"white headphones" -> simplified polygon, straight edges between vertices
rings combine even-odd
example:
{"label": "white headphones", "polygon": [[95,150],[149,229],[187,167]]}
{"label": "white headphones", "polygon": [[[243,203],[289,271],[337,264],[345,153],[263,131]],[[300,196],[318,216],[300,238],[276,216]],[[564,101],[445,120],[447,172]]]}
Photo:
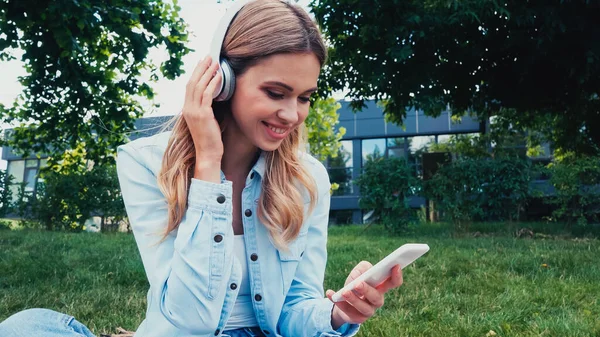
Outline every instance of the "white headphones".
{"label": "white headphones", "polygon": [[228,62],[225,58],[221,58],[221,49],[225,36],[230,24],[233,20],[238,12],[249,2],[253,0],[238,0],[227,9],[214,34],[210,50],[210,56],[213,61],[217,60],[219,63],[219,70],[221,74],[221,86],[214,91],[213,98],[216,101],[224,101],[228,100],[232,97],[235,87],[235,76],[233,70]]}

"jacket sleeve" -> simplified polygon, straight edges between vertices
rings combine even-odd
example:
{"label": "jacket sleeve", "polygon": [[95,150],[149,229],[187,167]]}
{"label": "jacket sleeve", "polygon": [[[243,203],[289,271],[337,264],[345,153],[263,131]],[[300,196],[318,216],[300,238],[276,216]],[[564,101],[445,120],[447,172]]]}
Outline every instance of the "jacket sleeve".
{"label": "jacket sleeve", "polygon": [[307,219],[308,232],[303,256],[299,263],[289,291],[286,298],[278,324],[279,333],[285,337],[292,336],[319,337],[338,336],[353,336],[359,331],[359,324],[345,324],[336,331],[331,325],[331,314],[334,303],[324,296],[323,282],[327,258],[327,235],[330,204],[330,183],[327,172],[323,166],[319,163],[318,171],[315,175],[320,191],[315,209]]}
{"label": "jacket sleeve", "polygon": [[188,194],[188,208],[177,230],[172,232],[162,240],[167,224],[167,202],[157,184],[157,178],[148,165],[150,154],[142,148],[135,148],[129,143],[118,148],[117,167],[118,176],[127,213],[141,256],[150,286],[146,319],[150,325],[163,326],[170,323],[177,328],[195,335],[213,333],[217,327],[225,297],[225,285],[231,274],[233,259],[233,234],[231,225],[232,201],[232,183],[228,182],[218,184],[192,179]]}

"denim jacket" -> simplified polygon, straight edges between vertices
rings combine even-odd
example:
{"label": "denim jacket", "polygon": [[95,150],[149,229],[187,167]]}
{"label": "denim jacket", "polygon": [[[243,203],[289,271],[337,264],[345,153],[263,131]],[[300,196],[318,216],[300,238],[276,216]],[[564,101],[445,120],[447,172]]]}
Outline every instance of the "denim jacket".
{"label": "denim jacket", "polygon": [[[192,178],[188,194],[188,208],[178,228],[161,241],[167,222],[167,203],[157,184],[157,177],[170,134],[166,132],[150,137],[137,139],[118,148],[117,171],[128,216],[138,246],[150,286],[147,296],[147,310],[145,319],[137,329],[136,337],[220,336],[232,311],[241,279],[241,266],[233,252],[234,233],[232,227],[232,183],[221,174],[221,184],[216,184]],[[316,181],[318,189],[318,200],[312,213],[305,220],[298,238],[290,244],[288,251],[278,250],[273,244],[268,232],[257,216],[257,210],[262,178],[265,172],[265,161],[262,155],[247,176],[241,201],[249,277],[254,310],[260,328],[266,336],[302,337],[325,336],[351,336],[357,333],[359,325],[345,324],[336,331],[331,326],[332,302],[324,296],[323,285],[327,256],[326,247],[328,218],[330,199],[330,183],[327,172],[321,163],[304,153],[302,160]]]}

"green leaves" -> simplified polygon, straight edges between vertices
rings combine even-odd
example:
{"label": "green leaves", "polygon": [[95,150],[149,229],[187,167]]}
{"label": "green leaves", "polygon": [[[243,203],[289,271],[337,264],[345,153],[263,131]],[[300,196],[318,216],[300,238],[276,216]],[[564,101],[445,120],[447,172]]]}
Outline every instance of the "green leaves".
{"label": "green leaves", "polygon": [[592,127],[600,117],[600,103],[598,99],[600,84],[600,28],[597,23],[600,16],[600,7],[594,2],[573,1],[557,2],[511,0],[507,1],[483,0],[450,1],[442,0],[363,1],[345,0],[320,0],[312,2],[312,10],[334,49],[321,82],[321,91],[345,90],[349,97],[357,101],[368,99],[387,100],[384,111],[390,120],[401,124],[407,107],[415,107],[432,116],[449,107],[455,115],[468,111],[482,117],[508,115],[513,122],[533,130],[543,130],[546,137],[559,147],[581,153],[600,154],[600,133],[592,131]]}
{"label": "green leaves", "polygon": [[465,158],[453,162],[440,168],[425,185],[425,195],[434,202],[435,208],[443,214],[446,219],[454,223],[457,229],[467,229],[468,224],[473,221],[505,220],[514,221],[518,219],[531,194],[529,185],[532,178],[533,172],[530,161],[516,158],[491,159],[483,158],[474,159],[470,158]]}
{"label": "green leaves", "polygon": [[51,170],[45,169],[42,174],[44,182],[39,183],[35,199],[26,196],[21,192],[15,204],[18,211],[22,217],[35,221],[49,230],[63,230],[78,231],[82,230],[85,223],[92,215],[102,217],[103,221],[110,218],[114,224],[127,217],[122,198],[115,165],[96,165],[90,170],[80,167],[73,168],[67,164],[60,166],[56,166]]}
{"label": "green leaves", "polygon": [[11,183],[15,179],[5,171],[0,169],[0,218],[4,218],[11,210],[12,200],[12,194],[10,188]]}
{"label": "green leaves", "polygon": [[419,187],[419,181],[415,176],[414,172],[404,159],[394,157],[388,158],[376,156],[371,156],[365,164],[363,172],[355,183],[360,187],[361,197],[359,203],[360,208],[365,211],[369,211],[373,210],[387,229],[394,232],[404,231],[408,225],[416,219],[416,212],[409,207],[409,202],[410,198]]}
{"label": "green leaves", "polygon": [[558,208],[554,211],[553,216],[558,220],[565,221],[569,227],[575,225],[582,227],[590,223],[597,223],[600,219],[600,157],[581,157],[569,156],[561,161],[552,165],[549,170],[552,185],[555,191],[554,195],[550,199],[550,203],[557,205]]}
{"label": "green leaves", "polygon": [[[148,70],[151,78],[158,78],[158,73],[172,80],[182,73],[181,58],[191,50],[185,46],[188,32],[185,24],[177,13],[178,8],[161,1],[131,1],[119,0],[108,2],[85,0],[54,2],[42,2],[30,0],[7,0],[0,3],[0,32],[6,35],[6,39],[0,38],[0,59],[7,59],[11,47],[23,49],[27,74],[19,80],[26,88],[18,100],[0,113],[0,122],[9,122],[17,126],[9,144],[25,154],[32,152],[44,152],[53,156],[58,163],[66,149],[84,147],[83,158],[98,163],[112,162],[115,148],[125,141],[125,133],[132,130],[134,121],[145,113],[137,97],[152,99],[155,94],[148,83],[140,83],[138,77],[142,71]],[[159,68],[147,62],[149,49],[165,46],[170,56]],[[166,37],[160,32],[164,27],[169,33]]]}
{"label": "green leaves", "polygon": [[341,106],[334,98],[317,98],[311,105],[310,111],[305,121],[308,131],[308,138],[311,154],[320,160],[324,160],[330,156],[336,156],[341,145],[340,141],[346,131],[342,126],[336,133],[335,126],[339,123],[337,111]]}

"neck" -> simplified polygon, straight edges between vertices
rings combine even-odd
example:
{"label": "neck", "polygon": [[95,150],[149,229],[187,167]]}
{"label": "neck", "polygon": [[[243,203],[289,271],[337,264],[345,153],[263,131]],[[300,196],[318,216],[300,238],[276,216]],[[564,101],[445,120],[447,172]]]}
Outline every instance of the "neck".
{"label": "neck", "polygon": [[[225,175],[229,177],[242,176],[246,176],[256,161],[259,149],[246,141],[242,140],[235,136],[238,132],[231,130],[226,129],[223,135],[223,139],[224,153],[222,158],[221,167]],[[226,132],[228,131],[232,131],[234,132]]]}

